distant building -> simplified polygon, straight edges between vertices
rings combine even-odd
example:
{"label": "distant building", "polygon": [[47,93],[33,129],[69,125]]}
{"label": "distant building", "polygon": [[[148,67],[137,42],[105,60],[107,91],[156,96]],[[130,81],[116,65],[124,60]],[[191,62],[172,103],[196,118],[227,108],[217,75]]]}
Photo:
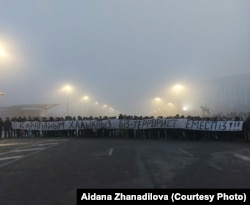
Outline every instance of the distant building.
{"label": "distant building", "polygon": [[206,103],[210,109],[214,113],[218,113],[220,112],[226,114],[234,114],[238,115],[243,113],[246,115],[250,114],[250,74],[243,75],[239,75],[223,77],[219,77],[212,80],[207,83],[206,81],[204,96]]}
{"label": "distant building", "polygon": [[40,117],[47,116],[47,111],[53,107],[57,106],[59,104],[26,104],[22,105],[17,105],[6,107],[0,107],[0,117],[4,118],[8,117],[12,118],[13,117],[20,117],[18,116],[25,117]]}

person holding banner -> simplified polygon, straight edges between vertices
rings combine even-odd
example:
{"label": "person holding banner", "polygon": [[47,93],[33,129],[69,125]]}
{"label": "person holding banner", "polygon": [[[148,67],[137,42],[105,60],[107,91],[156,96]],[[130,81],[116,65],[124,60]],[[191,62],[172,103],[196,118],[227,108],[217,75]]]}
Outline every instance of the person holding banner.
{"label": "person holding banner", "polygon": [[244,122],[243,125],[243,129],[245,140],[249,142],[250,140],[250,116],[248,116]]}
{"label": "person holding banner", "polygon": [[3,121],[1,117],[0,118],[0,140],[2,137],[2,133],[3,129],[2,131],[3,127]]}
{"label": "person holding banner", "polygon": [[4,124],[4,136],[5,138],[9,138],[13,136],[11,136],[11,131],[12,127],[11,122],[8,116],[5,120],[3,126]]}

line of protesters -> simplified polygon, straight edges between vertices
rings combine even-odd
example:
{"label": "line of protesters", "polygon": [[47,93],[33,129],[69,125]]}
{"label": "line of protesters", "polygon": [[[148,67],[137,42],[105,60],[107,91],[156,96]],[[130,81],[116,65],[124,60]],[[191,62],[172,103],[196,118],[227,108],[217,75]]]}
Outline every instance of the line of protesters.
{"label": "line of protesters", "polygon": [[[196,130],[176,129],[173,128],[169,129],[162,128],[140,129],[90,129],[86,128],[82,129],[66,130],[32,130],[12,129],[11,121],[16,122],[35,121],[44,122],[48,121],[50,122],[55,121],[88,120],[99,120],[112,119],[116,118],[119,119],[138,120],[155,118],[152,116],[137,116],[123,115],[121,114],[117,117],[109,117],[105,116],[95,117],[84,117],[78,116],[77,118],[69,116],[63,117],[48,117],[50,118],[28,117],[29,118],[24,117],[6,118],[4,121],[0,116],[0,138],[11,138],[34,137],[102,137],[125,138],[133,138],[156,139],[166,139],[170,140],[172,139],[195,140],[207,139],[210,140],[241,140],[250,141],[250,116],[244,120],[242,131],[200,131]],[[230,119],[225,117],[219,118],[209,118],[193,117],[189,116],[185,119],[199,120],[214,121],[226,120],[243,121],[243,119],[236,117],[234,119]],[[172,119],[180,119],[186,117],[177,115],[173,117],[166,117]],[[161,115],[157,118],[163,118]]]}

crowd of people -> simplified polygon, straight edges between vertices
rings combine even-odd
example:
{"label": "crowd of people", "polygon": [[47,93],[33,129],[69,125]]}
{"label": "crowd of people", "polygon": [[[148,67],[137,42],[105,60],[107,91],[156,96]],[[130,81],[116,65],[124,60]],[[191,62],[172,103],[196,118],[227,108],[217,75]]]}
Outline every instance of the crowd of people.
{"label": "crowd of people", "polygon": [[[15,117],[11,118],[7,117],[3,120],[0,116],[0,138],[11,138],[34,137],[102,137],[125,138],[134,138],[157,139],[168,139],[199,140],[205,139],[210,140],[241,140],[250,141],[250,116],[245,119],[243,123],[243,127],[241,131],[208,131],[190,130],[170,128],[171,129],[166,128],[138,129],[104,129],[106,128],[97,129],[83,128],[85,129],[55,130],[32,130],[12,129],[12,122],[24,122],[28,121],[49,122],[57,121],[86,120],[94,120],[117,119],[138,120],[155,118],[152,116],[141,116],[123,115],[121,114],[117,117],[110,117],[106,116],[92,117],[93,116],[85,117],[80,116],[74,117],[70,116],[60,117]],[[190,119],[194,120],[217,121],[224,121],[228,120],[239,121],[243,121],[243,119],[239,117],[230,118],[224,117],[207,117],[203,118],[198,116],[183,116],[177,115],[175,116],[169,116],[164,118],[171,119]],[[163,118],[161,115],[156,118]]]}

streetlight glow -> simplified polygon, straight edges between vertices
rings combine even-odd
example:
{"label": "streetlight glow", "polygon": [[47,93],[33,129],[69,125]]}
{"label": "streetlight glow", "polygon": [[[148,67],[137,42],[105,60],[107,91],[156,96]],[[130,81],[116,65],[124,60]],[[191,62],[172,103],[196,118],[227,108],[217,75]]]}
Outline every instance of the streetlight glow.
{"label": "streetlight glow", "polygon": [[86,100],[89,100],[89,96],[85,95],[87,96],[84,96],[83,95],[82,100],[88,101]]}
{"label": "streetlight glow", "polygon": [[6,58],[8,54],[6,50],[7,46],[7,45],[2,43],[1,41],[0,44],[0,59],[1,57]]}
{"label": "streetlight glow", "polygon": [[187,111],[188,109],[185,105],[182,109],[183,111]]}
{"label": "streetlight glow", "polygon": [[161,98],[157,97],[155,97],[154,100],[156,102],[160,102],[161,100]]}
{"label": "streetlight glow", "polygon": [[4,57],[8,54],[7,53],[4,49],[0,48],[0,57]]}
{"label": "streetlight glow", "polygon": [[88,106],[92,106],[88,103],[90,103],[89,100],[90,102],[90,97],[87,95],[83,96],[81,99],[83,102],[84,100],[84,108],[86,112],[85,113],[86,117],[88,115],[90,115],[91,107]]}
{"label": "streetlight glow", "polygon": [[160,115],[163,111],[164,101],[163,99],[159,97],[156,97],[152,99],[152,108],[154,111],[153,110],[154,115]]}
{"label": "streetlight glow", "polygon": [[180,84],[177,84],[173,86],[173,89],[177,92],[179,92],[185,88]]}
{"label": "streetlight glow", "polygon": [[[11,48],[11,46],[6,43],[0,42],[0,61],[1,65],[4,65],[4,67],[10,66],[14,63],[15,64],[18,60],[18,59],[14,57],[14,53]],[[1,38],[0,40],[1,42]]]}
{"label": "streetlight glow", "polygon": [[70,85],[65,85],[62,90],[68,93],[69,92],[73,89],[72,88]]}
{"label": "streetlight glow", "polygon": [[172,88],[173,91],[175,96],[176,96],[177,111],[179,115],[182,110],[181,107],[181,99],[182,101],[181,96],[182,91],[183,93],[184,87],[184,86],[180,84],[175,84]]}
{"label": "streetlight glow", "polygon": [[174,105],[172,102],[168,102],[167,105],[171,107],[175,106]]}

